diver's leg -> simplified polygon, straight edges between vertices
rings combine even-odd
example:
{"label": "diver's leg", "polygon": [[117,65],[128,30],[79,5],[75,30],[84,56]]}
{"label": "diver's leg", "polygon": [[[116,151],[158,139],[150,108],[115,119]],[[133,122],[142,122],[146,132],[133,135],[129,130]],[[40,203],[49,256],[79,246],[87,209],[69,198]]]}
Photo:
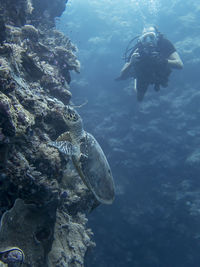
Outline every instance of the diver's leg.
{"label": "diver's leg", "polygon": [[146,83],[142,81],[137,79],[137,91],[136,89],[137,93],[137,99],[140,103],[142,101],[146,92],[148,88],[148,83]]}

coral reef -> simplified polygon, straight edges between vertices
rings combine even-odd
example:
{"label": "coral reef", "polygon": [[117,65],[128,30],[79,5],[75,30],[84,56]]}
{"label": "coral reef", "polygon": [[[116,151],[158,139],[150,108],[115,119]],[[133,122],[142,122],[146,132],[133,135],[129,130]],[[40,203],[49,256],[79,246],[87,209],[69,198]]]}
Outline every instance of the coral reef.
{"label": "coral reef", "polygon": [[[52,3],[48,1],[26,0],[9,1],[0,0],[0,148],[0,215],[1,219],[0,238],[0,255],[17,260],[23,251],[25,256],[23,266],[31,266],[35,267],[44,266],[83,266],[84,256],[88,248],[95,245],[91,240],[91,231],[85,227],[87,221],[85,214],[96,206],[95,198],[83,183],[74,169],[70,159],[62,157],[56,149],[48,145],[49,141],[54,139],[62,133],[69,130],[64,116],[66,105],[69,105],[71,97],[70,86],[70,71],[80,72],[80,64],[75,55],[76,48],[69,39],[55,29],[54,21],[55,17],[61,15],[65,7],[66,0],[57,0]],[[6,262],[2,260],[0,266],[4,266]]]}

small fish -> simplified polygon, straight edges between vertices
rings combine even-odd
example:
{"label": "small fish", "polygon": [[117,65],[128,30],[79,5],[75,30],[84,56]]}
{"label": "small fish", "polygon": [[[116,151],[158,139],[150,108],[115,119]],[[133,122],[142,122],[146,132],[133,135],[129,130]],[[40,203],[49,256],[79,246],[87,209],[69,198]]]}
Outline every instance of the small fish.
{"label": "small fish", "polygon": [[16,267],[21,266],[24,261],[24,255],[23,251],[19,248],[15,247],[10,247],[12,248],[8,248],[2,251],[0,251],[0,261],[2,261],[4,263],[8,264],[9,267]]}

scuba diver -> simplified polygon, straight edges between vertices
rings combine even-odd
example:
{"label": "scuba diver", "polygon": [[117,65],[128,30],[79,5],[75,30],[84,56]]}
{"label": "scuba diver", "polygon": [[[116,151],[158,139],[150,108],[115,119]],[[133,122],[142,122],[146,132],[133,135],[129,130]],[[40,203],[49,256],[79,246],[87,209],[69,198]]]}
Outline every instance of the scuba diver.
{"label": "scuba diver", "polygon": [[126,80],[127,78],[134,77],[134,89],[136,92],[138,101],[142,101],[147,90],[149,85],[154,85],[155,91],[160,91],[160,86],[167,87],[168,83],[168,78],[171,72],[171,69],[183,69],[183,63],[173,44],[161,34],[155,26],[149,26],[144,28],[141,36],[134,38],[131,42],[137,38],[138,39],[136,45],[130,49],[127,48],[125,55],[125,60],[126,62],[121,71],[120,76],[115,80]]}

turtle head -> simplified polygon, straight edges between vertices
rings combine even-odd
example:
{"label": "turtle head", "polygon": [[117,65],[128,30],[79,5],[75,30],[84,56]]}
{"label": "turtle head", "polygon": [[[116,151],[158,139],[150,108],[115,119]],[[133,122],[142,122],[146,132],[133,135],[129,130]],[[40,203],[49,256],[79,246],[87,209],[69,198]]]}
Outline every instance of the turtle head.
{"label": "turtle head", "polygon": [[68,105],[65,107],[66,114],[65,112],[65,117],[69,123],[76,123],[80,118],[80,116],[77,111]]}
{"label": "turtle head", "polygon": [[69,131],[76,135],[77,136],[81,136],[83,131],[82,119],[81,118],[77,111],[72,107],[68,105],[65,108],[65,115],[64,115],[66,122],[67,126],[69,127]]}

